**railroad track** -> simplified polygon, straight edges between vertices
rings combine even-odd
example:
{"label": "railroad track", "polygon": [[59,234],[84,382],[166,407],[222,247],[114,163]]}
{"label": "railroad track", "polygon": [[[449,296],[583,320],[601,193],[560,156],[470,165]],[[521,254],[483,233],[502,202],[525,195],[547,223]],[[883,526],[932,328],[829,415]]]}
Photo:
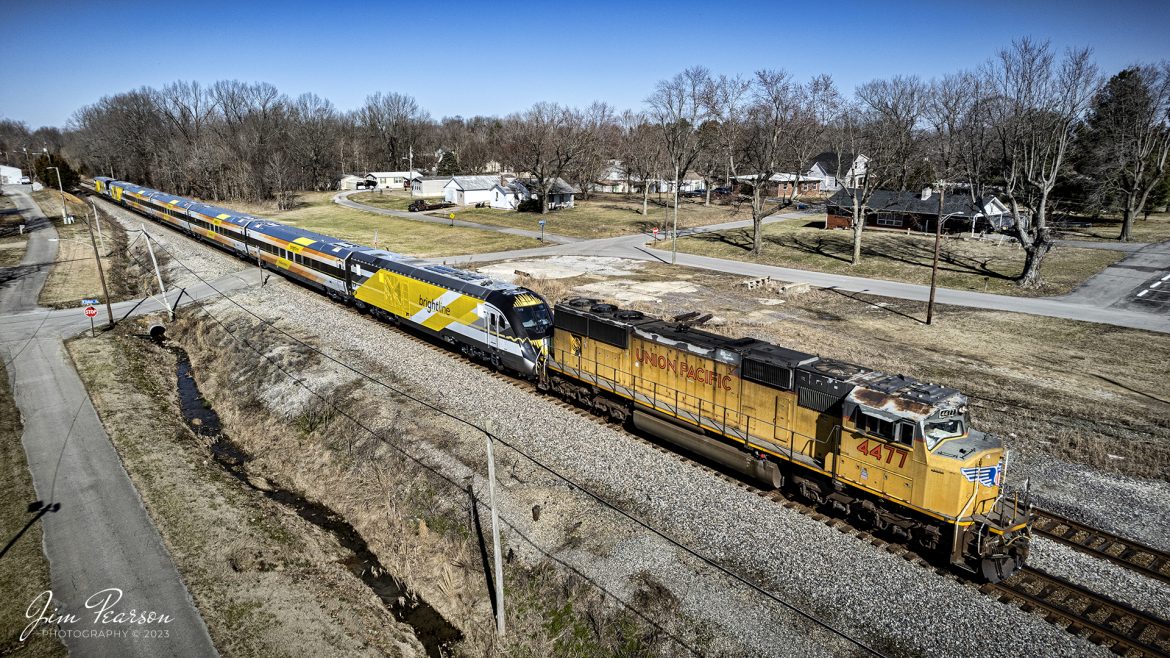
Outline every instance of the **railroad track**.
{"label": "railroad track", "polygon": [[[1122,655],[1136,657],[1170,656],[1170,623],[1060,578],[1030,567],[1026,567],[1004,582],[979,586],[978,590],[1004,603],[1017,605],[1027,612],[1034,612],[1061,628]],[[825,514],[815,507],[786,497],[778,490],[760,488],[742,478],[673,447],[669,447],[639,434],[623,430],[608,420],[577,404],[554,396],[540,396],[581,418],[616,429],[668,458],[717,477],[737,487],[774,503],[803,514],[836,530],[943,576],[970,586],[969,580],[919,554],[910,547],[896,540],[888,540],[835,515]],[[1165,580],[1165,553],[1044,511],[1037,511],[1036,532],[1149,575],[1154,577]],[[465,359],[465,363],[501,382],[535,394],[537,390],[533,383],[514,378],[479,361]],[[406,330],[399,332],[425,348],[451,355],[448,347]]]}
{"label": "railroad track", "polygon": [[1001,583],[982,585],[981,590],[1001,600],[1018,604],[1026,611],[1035,610],[1040,612],[1051,622],[1124,656],[1170,656],[1170,623],[1121,603],[1102,596],[1061,578],[1030,567],[1026,567]]}
{"label": "railroad track", "polygon": [[[1170,624],[1064,580],[1030,568],[1026,568],[1005,582],[981,587],[982,591],[1000,599],[1019,603],[1025,610],[1040,610],[1048,620],[1074,633],[1087,633],[1087,638],[1124,655],[1170,656]],[[954,573],[931,562],[900,542],[889,541],[836,516],[825,514],[813,507],[788,498],[776,490],[759,488],[721,470],[635,433],[625,432],[630,437],[675,460],[716,476],[740,488],[787,508],[797,511],[841,532],[942,575],[969,584]],[[1041,534],[1167,582],[1167,554],[1046,512],[1039,512],[1035,529]],[[537,389],[532,383],[516,379],[474,360],[464,359],[466,363],[504,383],[535,393]],[[553,397],[543,396],[578,416],[606,425],[613,425],[581,406]],[[452,349],[403,329],[400,333],[420,346],[451,356]]]}
{"label": "railroad track", "polygon": [[1170,584],[1170,553],[1127,539],[1044,510],[1036,509],[1032,530],[1036,533],[1098,558],[1110,561],[1154,579]]}

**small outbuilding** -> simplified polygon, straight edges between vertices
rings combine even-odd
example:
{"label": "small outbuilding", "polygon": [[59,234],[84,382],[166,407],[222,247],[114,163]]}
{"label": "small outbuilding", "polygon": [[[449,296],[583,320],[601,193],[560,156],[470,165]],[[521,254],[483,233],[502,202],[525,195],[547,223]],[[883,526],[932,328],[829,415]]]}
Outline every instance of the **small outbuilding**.
{"label": "small outbuilding", "polygon": [[413,179],[412,184],[413,197],[444,197],[444,185],[451,180],[451,176],[420,176]]}
{"label": "small outbuilding", "polygon": [[21,169],[5,165],[0,165],[0,184],[19,184],[22,176]]}
{"label": "small outbuilding", "polygon": [[446,202],[463,206],[467,206],[490,202],[493,196],[492,190],[500,179],[496,176],[452,176],[443,187],[443,197]]}

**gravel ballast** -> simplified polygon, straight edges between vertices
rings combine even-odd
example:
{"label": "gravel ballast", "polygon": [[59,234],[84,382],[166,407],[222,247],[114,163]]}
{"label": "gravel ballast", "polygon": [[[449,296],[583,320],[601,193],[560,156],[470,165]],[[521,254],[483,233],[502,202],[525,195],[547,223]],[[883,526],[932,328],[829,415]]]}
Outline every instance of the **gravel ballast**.
{"label": "gravel ballast", "polygon": [[[495,379],[451,354],[439,352],[274,275],[267,285],[232,296],[239,303],[295,334],[315,337],[322,350],[479,425],[492,421],[503,439],[657,529],[754,582],[782,600],[795,604],[885,653],[949,656],[986,655],[1109,655],[1107,650],[1060,630],[1036,615],[991,600],[973,586],[911,563],[738,487],[688,462],[680,462],[620,432],[570,412],[551,401]],[[714,636],[710,646],[725,655],[823,655],[849,652],[848,645],[773,601],[722,574],[657,536],[594,502],[504,449],[500,457],[514,465],[500,476],[501,512],[518,531],[533,539],[537,551],[514,535],[506,540],[524,560],[539,560],[545,552],[590,576],[621,599],[648,573],[678,601],[681,612]],[[178,258],[207,278],[247,268],[243,262],[156,225],[151,231]],[[478,463],[466,464],[445,451],[430,459],[458,478],[481,472]],[[590,529],[582,542],[563,544],[560,529],[579,522]],[[244,315],[238,308],[223,300],[207,304],[210,311],[222,319]],[[1048,543],[1036,542],[1037,559],[1068,560]],[[542,504],[541,520],[532,521],[532,504]],[[179,282],[185,274],[173,263],[171,270]]]}

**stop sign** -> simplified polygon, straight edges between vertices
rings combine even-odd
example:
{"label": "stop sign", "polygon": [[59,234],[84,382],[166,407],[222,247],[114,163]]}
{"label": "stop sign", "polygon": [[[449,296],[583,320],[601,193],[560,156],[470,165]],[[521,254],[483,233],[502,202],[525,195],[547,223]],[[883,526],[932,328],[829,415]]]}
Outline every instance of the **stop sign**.
{"label": "stop sign", "polygon": [[94,306],[87,306],[84,310],[85,316],[89,318],[95,318],[98,312]]}

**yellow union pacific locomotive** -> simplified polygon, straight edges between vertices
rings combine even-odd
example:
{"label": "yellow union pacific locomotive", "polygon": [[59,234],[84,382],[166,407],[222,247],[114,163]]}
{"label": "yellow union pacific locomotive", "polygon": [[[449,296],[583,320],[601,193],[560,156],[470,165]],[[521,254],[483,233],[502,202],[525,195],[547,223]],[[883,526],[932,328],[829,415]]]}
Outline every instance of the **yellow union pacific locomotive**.
{"label": "yellow union pacific locomotive", "polygon": [[576,299],[556,305],[552,345],[542,386],[599,409],[620,422],[630,418],[636,427],[777,487],[788,486],[819,505],[827,505],[933,551],[946,551],[951,562],[998,582],[1021,567],[1029,549],[1029,505],[1003,489],[1005,452],[1000,439],[970,428],[966,397],[957,390],[794,351],[751,338],[734,339],[693,328],[682,318],[667,322],[589,299]]}

